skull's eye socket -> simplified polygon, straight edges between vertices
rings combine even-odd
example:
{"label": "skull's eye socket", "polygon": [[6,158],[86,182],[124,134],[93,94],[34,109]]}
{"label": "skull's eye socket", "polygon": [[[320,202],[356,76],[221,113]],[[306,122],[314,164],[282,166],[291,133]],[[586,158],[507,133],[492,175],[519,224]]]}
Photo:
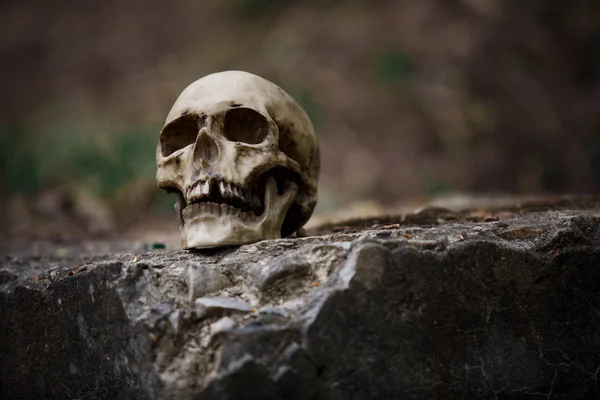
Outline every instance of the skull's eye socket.
{"label": "skull's eye socket", "polygon": [[185,115],[168,124],[164,127],[160,135],[160,143],[162,156],[166,157],[179,150],[195,142],[200,128],[204,119],[199,120],[198,116],[192,115]]}
{"label": "skull's eye socket", "polygon": [[261,114],[251,109],[245,108],[235,108],[229,110],[225,117],[223,129],[223,136],[232,141],[250,144],[257,144],[263,141],[266,137],[269,131],[269,121]]}

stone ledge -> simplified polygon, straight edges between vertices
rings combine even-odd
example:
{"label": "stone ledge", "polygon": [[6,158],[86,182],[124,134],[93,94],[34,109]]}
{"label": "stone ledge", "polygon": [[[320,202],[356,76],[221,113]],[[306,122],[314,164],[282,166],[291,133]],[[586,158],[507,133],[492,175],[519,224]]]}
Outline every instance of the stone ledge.
{"label": "stone ledge", "polygon": [[528,212],[489,222],[450,220],[432,225],[395,225],[301,238],[266,241],[237,248],[206,251],[185,251],[97,256],[84,260],[53,260],[54,267],[35,258],[4,256],[0,268],[0,398],[172,399],[357,399],[545,398],[560,399],[599,398],[600,336],[600,208]]}

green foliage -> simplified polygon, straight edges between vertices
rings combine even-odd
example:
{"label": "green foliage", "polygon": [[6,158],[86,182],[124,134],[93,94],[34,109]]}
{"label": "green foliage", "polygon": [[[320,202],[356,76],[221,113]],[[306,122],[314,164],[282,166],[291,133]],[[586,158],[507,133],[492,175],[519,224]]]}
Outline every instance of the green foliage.
{"label": "green foliage", "polygon": [[426,182],[425,193],[429,196],[434,196],[443,194],[451,191],[451,187],[447,183],[440,180],[430,180]]}
{"label": "green foliage", "polygon": [[29,195],[37,193],[42,187],[44,183],[44,173],[38,162],[37,150],[33,150],[39,147],[38,142],[27,138],[24,128],[18,127],[6,127],[0,131],[0,181],[9,193],[15,192]]}
{"label": "green foliage", "polygon": [[285,89],[298,103],[305,111],[312,122],[318,135],[319,127],[321,126],[323,119],[323,108],[322,106],[311,92],[307,90],[289,90]]}
{"label": "green foliage", "polygon": [[398,51],[392,50],[383,52],[375,56],[372,67],[372,72],[375,80],[379,83],[385,85],[405,84],[412,77],[415,67],[413,62],[407,54]]}
{"label": "green foliage", "polygon": [[155,198],[151,205],[151,210],[160,212],[164,211],[173,212],[176,201],[176,195],[171,193],[167,193],[166,191],[162,190],[158,190]]}
{"label": "green foliage", "polygon": [[285,5],[285,3],[277,0],[225,0],[225,3],[237,17],[244,19],[259,19],[275,13],[280,8]]}
{"label": "green foliage", "polygon": [[72,129],[50,134],[33,136],[25,134],[23,129],[15,128],[5,128],[0,133],[0,164],[2,168],[0,177],[9,193],[21,193],[27,195],[34,195],[50,185],[66,183],[80,186],[92,194],[103,197],[110,197],[128,182],[139,180],[153,180],[155,171],[155,152],[157,128],[149,129],[133,129],[113,134],[94,134],[83,129]]}

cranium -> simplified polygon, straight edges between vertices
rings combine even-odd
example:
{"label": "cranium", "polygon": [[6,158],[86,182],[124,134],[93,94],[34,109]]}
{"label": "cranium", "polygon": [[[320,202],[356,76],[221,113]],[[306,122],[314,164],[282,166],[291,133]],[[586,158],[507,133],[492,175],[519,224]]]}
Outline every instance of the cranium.
{"label": "cranium", "polygon": [[179,216],[183,248],[196,248],[235,245],[283,237],[295,233],[310,217],[317,202],[317,189],[320,161],[317,139],[311,121],[301,107],[280,87],[256,75],[239,71],[228,71],[208,75],[189,85],[179,96],[168,115],[157,146],[157,182],[159,187],[178,195],[175,207]]}

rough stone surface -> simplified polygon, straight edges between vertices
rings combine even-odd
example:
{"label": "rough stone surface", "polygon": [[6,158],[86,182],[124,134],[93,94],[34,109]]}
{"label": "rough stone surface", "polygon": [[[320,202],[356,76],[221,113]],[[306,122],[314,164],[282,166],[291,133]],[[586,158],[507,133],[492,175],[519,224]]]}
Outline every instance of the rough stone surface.
{"label": "rough stone surface", "polygon": [[592,207],[577,210],[531,211],[475,223],[443,212],[427,212],[426,225],[409,219],[407,223],[310,237],[268,241],[224,250],[160,252],[62,259],[4,255],[0,263],[0,398],[7,399],[444,399],[600,399],[600,208]]}

